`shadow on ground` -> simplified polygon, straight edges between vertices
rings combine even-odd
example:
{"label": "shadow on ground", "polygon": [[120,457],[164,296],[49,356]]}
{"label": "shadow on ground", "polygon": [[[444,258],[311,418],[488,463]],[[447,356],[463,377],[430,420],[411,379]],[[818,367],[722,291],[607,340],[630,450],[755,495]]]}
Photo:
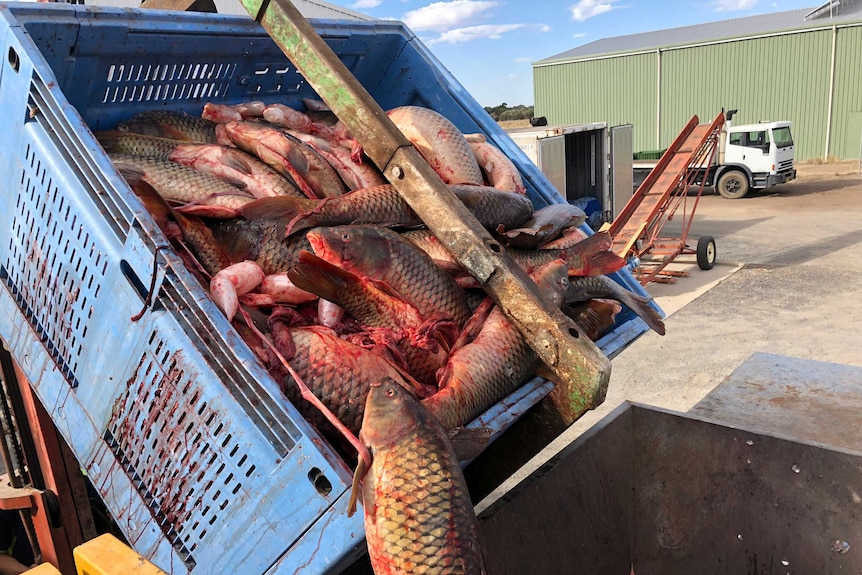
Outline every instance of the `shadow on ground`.
{"label": "shadow on ground", "polygon": [[[761,217],[739,220],[699,218],[695,212],[695,219],[692,223],[688,236],[689,243],[692,247],[696,246],[697,238],[708,234],[717,240],[727,236],[731,236],[743,230],[773,219],[772,217]],[[661,236],[666,237],[678,237],[681,233],[682,223],[677,221],[670,221],[664,226]]]}
{"label": "shadow on ground", "polygon": [[862,229],[853,231],[829,237],[793,248],[773,255],[762,262],[745,264],[747,268],[758,269],[770,269],[801,264],[826,256],[836,251],[862,243]]}

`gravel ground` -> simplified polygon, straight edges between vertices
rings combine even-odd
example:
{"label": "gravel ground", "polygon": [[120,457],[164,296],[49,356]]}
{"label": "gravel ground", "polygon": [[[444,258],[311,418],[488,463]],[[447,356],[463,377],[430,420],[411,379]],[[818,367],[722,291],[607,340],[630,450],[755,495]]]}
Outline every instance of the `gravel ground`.
{"label": "gravel ground", "polygon": [[[711,235],[716,239],[719,266],[707,273],[692,265],[691,276],[671,285],[649,284],[647,289],[662,307],[675,295],[674,310],[666,319],[667,336],[646,333],[614,359],[607,398],[601,406],[586,414],[479,505],[481,509],[627,399],[682,412],[687,411],[756,351],[851,365],[862,366],[862,251],[862,175],[857,174],[856,162],[800,166],[798,179],[767,193],[730,201],[715,195],[704,195],[696,210],[690,236]],[[711,274],[709,284],[697,274]],[[665,231],[670,234],[674,227],[667,225]]]}

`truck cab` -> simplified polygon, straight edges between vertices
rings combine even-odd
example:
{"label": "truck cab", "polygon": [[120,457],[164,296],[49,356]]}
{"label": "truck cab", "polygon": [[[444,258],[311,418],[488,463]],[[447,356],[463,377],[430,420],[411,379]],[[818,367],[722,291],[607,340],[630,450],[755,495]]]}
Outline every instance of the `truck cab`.
{"label": "truck cab", "polygon": [[791,121],[779,121],[742,125],[727,125],[719,151],[718,168],[715,173],[715,187],[722,196],[734,199],[743,197],[751,189],[765,189],[794,179],[796,175],[794,164],[794,148],[791,130]]}

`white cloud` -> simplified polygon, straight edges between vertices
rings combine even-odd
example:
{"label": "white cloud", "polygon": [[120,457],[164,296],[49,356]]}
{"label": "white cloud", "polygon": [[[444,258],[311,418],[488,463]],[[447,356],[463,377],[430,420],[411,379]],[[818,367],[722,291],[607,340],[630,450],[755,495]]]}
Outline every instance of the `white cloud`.
{"label": "white cloud", "polygon": [[571,36],[576,39],[578,38],[581,38],[586,36],[586,33],[576,33]]}
{"label": "white cloud", "polygon": [[382,0],[359,0],[350,6],[350,7],[355,10],[369,9],[374,8],[378,6],[382,3]]}
{"label": "white cloud", "polygon": [[528,25],[524,24],[514,24],[492,25],[480,25],[453,29],[443,33],[438,37],[427,42],[430,45],[441,43],[449,43],[453,44],[467,42],[480,39],[500,39],[504,33],[513,31]]}
{"label": "white cloud", "polygon": [[579,0],[575,5],[570,8],[573,19],[577,21],[584,21],[590,18],[609,11],[615,7],[613,5],[619,0]]}
{"label": "white cloud", "polygon": [[454,28],[473,20],[478,15],[485,11],[498,5],[497,1],[458,0],[446,2],[436,2],[422,8],[410,11],[404,15],[403,20],[409,28],[415,31],[430,30],[447,33]]}
{"label": "white cloud", "polygon": [[551,26],[545,25],[540,25],[540,29],[539,27],[540,32],[546,33],[552,31],[552,30]]}
{"label": "white cloud", "polygon": [[713,4],[715,10],[719,12],[728,11],[735,11],[752,9],[757,2],[757,0],[714,0]]}
{"label": "white cloud", "polygon": [[514,62],[519,63],[527,63],[532,62],[533,59],[528,57],[518,57],[514,59]]}

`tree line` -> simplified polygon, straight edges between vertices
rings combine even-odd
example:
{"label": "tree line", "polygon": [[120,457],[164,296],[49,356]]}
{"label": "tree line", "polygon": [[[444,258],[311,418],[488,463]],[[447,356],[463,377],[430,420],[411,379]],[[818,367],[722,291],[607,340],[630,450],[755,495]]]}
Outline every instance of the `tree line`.
{"label": "tree line", "polygon": [[510,107],[505,103],[492,107],[484,107],[484,110],[496,121],[503,121],[525,119],[533,118],[534,107],[521,105]]}

